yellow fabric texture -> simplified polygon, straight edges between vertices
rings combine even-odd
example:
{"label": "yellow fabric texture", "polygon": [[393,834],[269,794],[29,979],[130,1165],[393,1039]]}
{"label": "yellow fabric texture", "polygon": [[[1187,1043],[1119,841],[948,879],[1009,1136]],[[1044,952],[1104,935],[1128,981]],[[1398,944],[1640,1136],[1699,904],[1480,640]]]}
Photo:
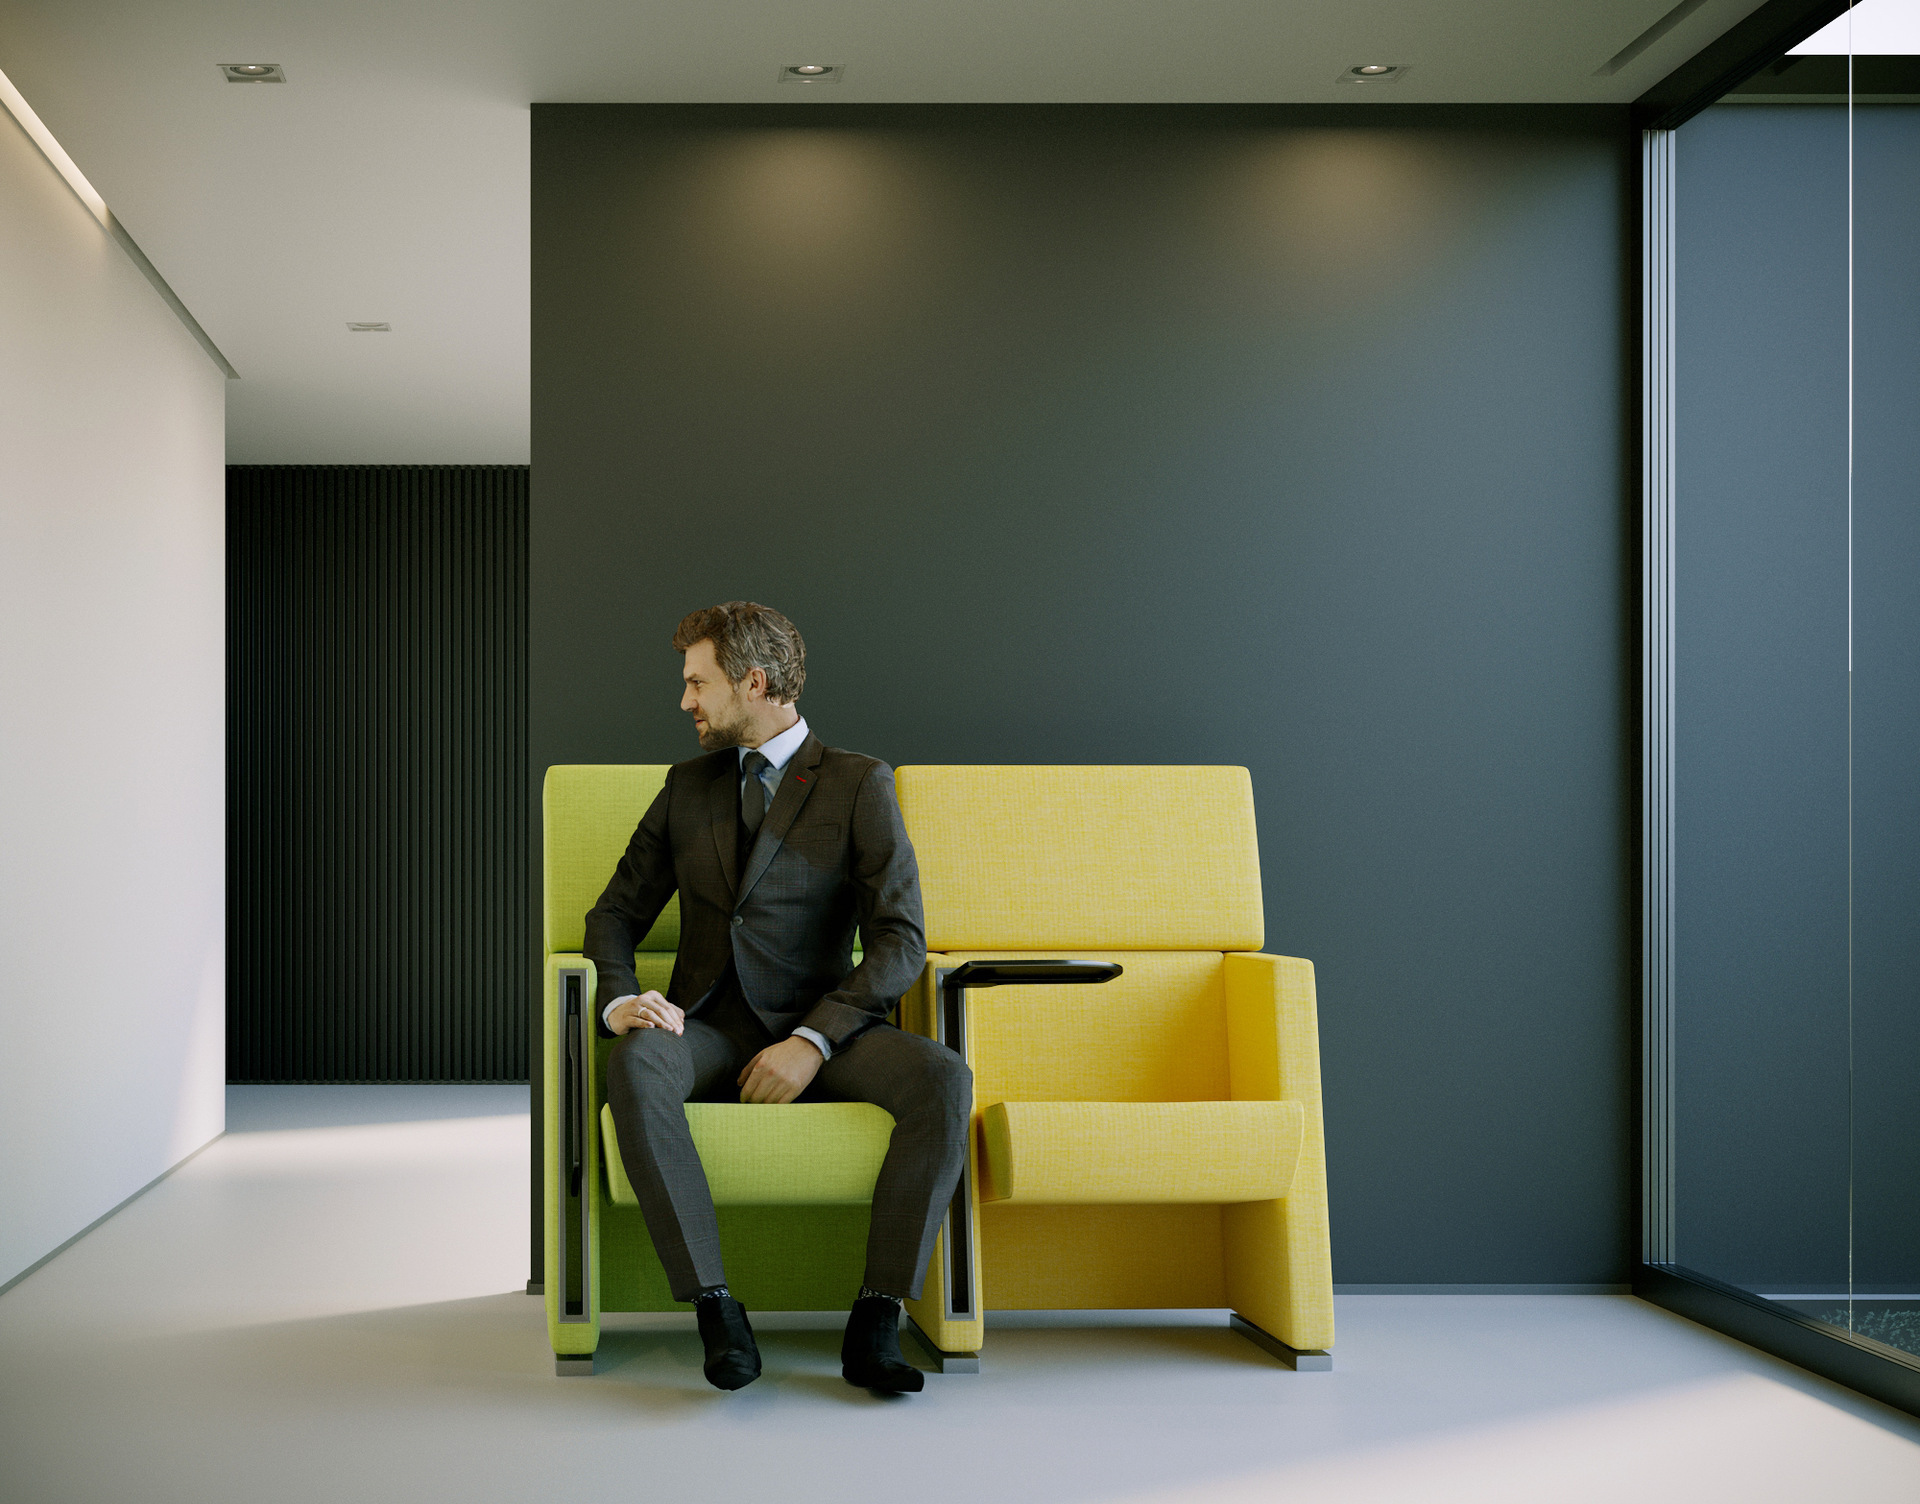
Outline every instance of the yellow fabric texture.
{"label": "yellow fabric texture", "polygon": [[1057,949],[1258,950],[1263,940],[1263,915],[1251,783],[1245,768],[1221,766],[909,766],[896,771],[899,803],[918,856],[930,951],[993,947],[1033,951]]}
{"label": "yellow fabric texture", "polygon": [[[1170,1104],[1285,1103],[1299,1112],[1299,1146],[1290,1187],[1285,1198],[1187,1205],[1043,1204],[986,1199],[979,1206],[979,1284],[986,1309],[1175,1308],[1229,1305],[1296,1348],[1326,1348],[1333,1342],[1330,1248],[1313,969],[1308,961],[1261,954],[1060,950],[1054,956],[1118,961],[1127,971],[1103,985],[993,988],[968,993],[968,1050],[976,1081],[976,1195],[995,1192],[984,1118],[995,1103]],[[930,956],[929,969],[952,967],[967,959],[1020,958],[1010,950]],[[927,1003],[908,1026],[931,1034],[932,1006]]]}
{"label": "yellow fabric texture", "polygon": [[1288,1196],[1300,1150],[1305,1114],[1297,1102],[1002,1102],[987,1107],[982,1116],[982,1200],[1045,1205],[1171,1203],[1215,1204],[1275,1200]]}
{"label": "yellow fabric texture", "polygon": [[[882,1108],[859,1102],[757,1104],[692,1102],[684,1107],[689,1127],[716,1205],[857,1205],[869,1202],[895,1122]],[[625,1207],[639,1204],[622,1162],[610,1107],[601,1108],[602,1151],[611,1201]]]}
{"label": "yellow fabric texture", "polygon": [[[975,1195],[998,1193],[996,1149],[1012,1161],[1015,1197],[978,1205],[976,1286],[985,1309],[1230,1306],[1295,1348],[1332,1345],[1332,1296],[1313,975],[1310,962],[1256,953],[1264,938],[1251,786],[1244,769],[1211,767],[905,767],[896,774],[902,810],[920,864],[932,971],[970,959],[1058,956],[1119,961],[1126,973],[1109,985],[986,988],[968,994],[967,1052],[976,1077]],[[1104,1151],[1089,1114],[1056,1118],[1064,1141],[1050,1146],[1035,1108],[1119,1110],[1130,1104],[1161,1104],[1197,1140],[1210,1113],[1221,1107],[1272,1103],[1294,1158],[1285,1194],[1230,1200],[1228,1192],[1276,1190],[1255,1165],[1217,1171],[1191,1162],[1195,1192],[1218,1200],[1140,1204],[1120,1200],[1129,1156],[1160,1197],[1178,1153],[1161,1159],[1147,1128],[1110,1129]],[[1057,1184],[1084,1174],[1088,1193],[1117,1198],[1085,1204],[1028,1203],[1020,1186],[1037,1164]],[[930,979],[903,1008],[903,1026],[938,1033]],[[1198,1179],[1214,1173],[1246,1182],[1201,1188]],[[987,1114],[999,1103],[999,1144],[989,1136]]]}
{"label": "yellow fabric texture", "polygon": [[1184,1204],[1096,1206],[1037,1206],[997,1202],[981,1207],[984,1298],[989,1310],[1152,1309],[1228,1307],[1222,1228],[1223,1206]]}
{"label": "yellow fabric texture", "polygon": [[999,1100],[1158,1101],[1226,1100],[1230,1097],[1222,958],[1219,952],[1088,950],[1064,947],[1029,954],[1016,949],[964,951],[937,958],[943,967],[971,959],[1075,958],[1117,961],[1124,974],[1105,985],[1004,986],[969,993],[969,1035],[978,1102],[983,1106]]}
{"label": "yellow fabric texture", "polygon": [[1254,953],[1224,957],[1233,1098],[1299,1102],[1304,1111],[1304,1137],[1292,1191],[1284,1201],[1231,1205],[1222,1212],[1229,1301],[1252,1321],[1298,1349],[1331,1348],[1334,1337],[1329,1220],[1314,973],[1310,961]]}
{"label": "yellow fabric texture", "polygon": [[[545,947],[547,953],[580,951],[584,944],[584,918],[606,887],[640,819],[662,787],[668,768],[664,765],[558,765],[549,768],[543,785],[543,895]],[[677,949],[679,933],[678,897],[673,898],[639,947],[642,952],[672,952]]]}

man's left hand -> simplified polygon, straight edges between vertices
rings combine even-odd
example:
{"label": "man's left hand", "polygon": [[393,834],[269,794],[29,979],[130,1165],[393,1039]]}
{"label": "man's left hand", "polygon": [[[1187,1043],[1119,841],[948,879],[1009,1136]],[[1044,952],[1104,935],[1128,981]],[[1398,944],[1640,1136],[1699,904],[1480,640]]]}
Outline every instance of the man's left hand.
{"label": "man's left hand", "polygon": [[740,1101],[752,1104],[783,1104],[792,1102],[804,1091],[824,1062],[820,1050],[804,1038],[791,1037],[761,1051],[749,1061],[739,1076]]}

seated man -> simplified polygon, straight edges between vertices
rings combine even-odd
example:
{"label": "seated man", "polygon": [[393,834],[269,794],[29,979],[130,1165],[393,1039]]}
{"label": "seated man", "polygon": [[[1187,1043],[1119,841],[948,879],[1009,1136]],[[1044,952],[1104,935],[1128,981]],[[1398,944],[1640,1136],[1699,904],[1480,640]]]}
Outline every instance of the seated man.
{"label": "seated man", "polygon": [[[603,1032],[621,1036],[608,1061],[607,1090],[622,1159],[675,1299],[694,1303],[706,1351],[705,1375],[719,1389],[740,1389],[760,1374],[760,1358],[744,1309],[725,1286],[714,1205],[682,1108],[695,1097],[781,1105],[807,1095],[875,1103],[897,1123],[874,1190],[864,1284],[853,1304],[843,1343],[843,1374],[850,1383],[891,1392],[920,1391],[924,1375],[902,1359],[896,1335],[901,1297],[918,1298],[937,1231],[966,1161],[971,1072],[949,1049],[888,1024],[888,1015],[924,968],[925,944],[917,866],[897,805],[891,768],[872,758],[822,745],[795,708],[804,680],[804,643],[784,615],[756,603],[732,602],[688,614],[672,640],[684,657],[682,709],[690,712],[705,756],[673,766],[586,923],[585,953],[596,963]],[[678,890],[682,935],[667,995],[639,991],[632,964],[637,945]],[[857,925],[865,951],[860,966],[850,964]]]}

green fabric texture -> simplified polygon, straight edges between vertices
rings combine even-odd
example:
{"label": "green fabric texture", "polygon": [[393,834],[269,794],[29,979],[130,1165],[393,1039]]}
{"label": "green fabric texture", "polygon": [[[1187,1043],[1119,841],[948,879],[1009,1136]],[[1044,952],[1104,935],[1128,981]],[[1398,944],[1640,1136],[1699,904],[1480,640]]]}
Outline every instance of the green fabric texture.
{"label": "green fabric texture", "polygon": [[[716,1206],[864,1205],[869,1202],[895,1121],[881,1107],[856,1102],[802,1103],[779,1105],[691,1102],[684,1110]],[[620,1206],[638,1205],[621,1159],[610,1107],[601,1107],[603,1158],[611,1201]]]}
{"label": "green fabric texture", "polygon": [[[869,1215],[867,1206],[722,1207],[716,1210],[729,1289],[752,1311],[846,1311],[862,1286]],[[673,1300],[639,1210],[603,1203],[600,1222],[601,1309],[605,1311],[662,1311],[691,1309]]]}
{"label": "green fabric texture", "polygon": [[[667,765],[562,765],[549,768],[543,788],[543,879],[545,951],[549,954],[583,950],[585,916],[607,885],[637,825],[666,779]],[[642,952],[674,952],[679,942],[678,898],[672,899],[640,946]]]}

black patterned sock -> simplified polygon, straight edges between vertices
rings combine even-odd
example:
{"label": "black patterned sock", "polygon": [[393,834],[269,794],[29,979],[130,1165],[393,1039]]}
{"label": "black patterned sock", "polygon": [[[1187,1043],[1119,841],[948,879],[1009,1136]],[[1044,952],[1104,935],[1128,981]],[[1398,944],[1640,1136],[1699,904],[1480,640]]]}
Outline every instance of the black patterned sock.
{"label": "black patterned sock", "polygon": [[903,1297],[895,1295],[867,1286],[862,1286],[856,1299],[879,1298],[889,1300],[898,1305],[902,1303]]}
{"label": "black patterned sock", "polygon": [[721,1284],[715,1286],[705,1287],[698,1292],[694,1298],[694,1303],[716,1298],[730,1298],[730,1291],[727,1285]]}

